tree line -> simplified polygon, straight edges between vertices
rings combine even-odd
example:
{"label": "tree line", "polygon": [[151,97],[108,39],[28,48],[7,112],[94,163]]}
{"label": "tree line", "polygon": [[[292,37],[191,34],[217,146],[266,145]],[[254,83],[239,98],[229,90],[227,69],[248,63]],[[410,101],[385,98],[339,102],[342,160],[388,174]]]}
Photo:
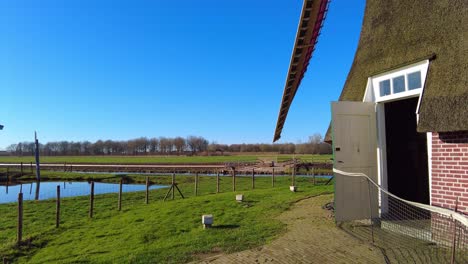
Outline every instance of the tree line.
{"label": "tree line", "polygon": [[[203,137],[198,136],[180,137],[171,138],[167,137],[151,138],[142,137],[134,139],[121,141],[109,140],[99,140],[95,142],[85,141],[64,141],[48,142],[39,146],[41,155],[49,156],[80,155],[201,155],[199,154],[211,155],[215,154],[222,155],[234,152],[275,152],[287,154],[327,154],[331,153],[331,146],[323,142],[320,133],[309,137],[309,141],[305,143],[263,144],[219,144],[215,142],[209,143],[209,141]],[[35,147],[33,142],[21,142],[7,147],[7,152],[11,155],[21,156],[34,155]]]}

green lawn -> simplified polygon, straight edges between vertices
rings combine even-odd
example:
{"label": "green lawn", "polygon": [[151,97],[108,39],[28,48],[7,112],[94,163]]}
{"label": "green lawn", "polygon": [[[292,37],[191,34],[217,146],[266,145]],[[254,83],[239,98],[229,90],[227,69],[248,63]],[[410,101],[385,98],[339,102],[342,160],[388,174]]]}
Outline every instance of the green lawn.
{"label": "green lawn", "polygon": [[[324,186],[322,181],[314,187],[309,178],[297,178],[299,192],[293,193],[288,190],[290,177],[277,177],[275,188],[271,188],[271,177],[257,177],[255,181],[256,189],[251,191],[251,177],[238,177],[237,182],[237,191],[232,193],[232,177],[221,177],[221,193],[215,195],[216,187],[215,177],[200,177],[199,196],[194,196],[194,177],[177,176],[176,180],[187,199],[182,199],[176,195],[176,201],[161,202],[166,190],[155,190],[150,192],[150,204],[144,204],[144,192],[123,193],[123,211],[117,211],[117,194],[97,195],[95,201],[95,216],[92,220],[87,217],[89,197],[62,198],[62,209],[61,228],[54,228],[55,206],[54,200],[36,202],[27,200],[24,205],[24,240],[28,242],[20,248],[14,246],[16,234],[16,204],[0,204],[0,257],[5,256],[17,262],[43,263],[47,262],[72,263],[112,263],[116,262],[129,263],[177,263],[190,261],[202,254],[217,252],[235,252],[267,243],[284,231],[285,226],[275,218],[297,200],[309,196],[331,192],[334,186]],[[215,227],[209,230],[203,230],[201,224],[201,214],[212,213],[215,218]],[[243,193],[247,200],[243,203],[237,203],[233,196],[238,193]],[[170,177],[159,176],[150,179],[154,182],[168,182]],[[110,175],[100,175],[96,177],[102,179]],[[71,172],[68,177],[73,177]]]}
{"label": "green lawn", "polygon": [[[292,159],[292,155],[283,154],[273,155],[260,155],[262,154],[250,155],[244,155],[214,156],[45,156],[41,157],[41,162],[46,163],[80,163],[103,164],[213,164],[231,162],[256,162],[260,159],[275,160],[273,161],[281,162]],[[34,156],[24,156],[20,157],[14,156],[0,156],[0,163],[18,163],[22,162],[26,164],[34,161]],[[331,155],[318,155],[306,154],[304,155],[295,155],[295,157],[301,160],[306,161],[326,162],[330,160]]]}

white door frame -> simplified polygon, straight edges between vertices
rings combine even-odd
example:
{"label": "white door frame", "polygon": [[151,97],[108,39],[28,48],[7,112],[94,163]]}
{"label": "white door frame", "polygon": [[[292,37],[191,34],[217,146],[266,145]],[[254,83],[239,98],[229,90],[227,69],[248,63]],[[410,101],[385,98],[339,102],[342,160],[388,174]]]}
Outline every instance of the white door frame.
{"label": "white door frame", "polygon": [[[387,157],[386,152],[386,143],[385,108],[385,103],[411,98],[419,97],[418,105],[415,111],[418,122],[419,109],[429,64],[428,59],[420,62],[398,69],[392,71],[368,78],[368,80],[364,96],[362,102],[372,102],[376,104],[377,144],[377,162],[378,184],[388,191]],[[414,71],[421,71],[421,88],[396,94],[384,96],[380,96],[376,94],[378,90],[376,86],[378,82],[383,79],[391,78],[398,75],[407,74]],[[430,201],[431,199],[431,145],[429,142],[429,133],[428,136],[428,144],[429,185]],[[381,208],[381,212],[386,212],[388,208],[388,203],[385,201],[379,201]],[[405,84],[407,85],[407,80]]]}

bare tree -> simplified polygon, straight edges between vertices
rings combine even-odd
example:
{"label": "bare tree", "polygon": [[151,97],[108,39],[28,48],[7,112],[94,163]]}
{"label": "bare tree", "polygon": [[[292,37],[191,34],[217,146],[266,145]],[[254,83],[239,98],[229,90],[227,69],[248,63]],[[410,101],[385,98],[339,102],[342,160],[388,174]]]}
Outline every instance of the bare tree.
{"label": "bare tree", "polygon": [[12,144],[8,146],[7,145],[6,151],[10,153],[14,153],[13,154],[15,153],[17,148],[17,144]]}
{"label": "bare tree", "polygon": [[159,140],[160,149],[161,153],[167,154],[171,152],[172,148],[172,144],[170,139],[165,137],[160,137]]}
{"label": "bare tree", "polygon": [[80,155],[81,151],[81,142],[71,142],[70,145],[70,150],[69,155]]}
{"label": "bare tree", "polygon": [[186,147],[186,142],[184,138],[180,137],[176,137],[173,142],[174,142],[174,144],[176,151],[178,155],[182,154]]}
{"label": "bare tree", "polygon": [[91,153],[92,143],[88,141],[84,141],[83,143],[82,141],[81,148],[81,154],[86,155],[90,155]]}
{"label": "bare tree", "polygon": [[202,137],[193,136],[189,136],[186,141],[190,151],[194,154],[194,153],[206,151],[208,149],[209,141]]}
{"label": "bare tree", "polygon": [[[93,143],[88,141],[78,142],[61,141],[57,142],[49,142],[44,145],[40,145],[40,150],[43,155],[143,155],[160,153],[163,154],[182,154],[186,151],[190,151],[194,154],[205,152],[219,152],[223,154],[226,152],[275,152],[291,154],[291,153],[312,154],[327,154],[331,153],[331,146],[322,141],[322,136],[318,133],[309,137],[309,141],[306,143],[261,144],[235,144],[227,145],[214,142],[210,144],[205,138],[198,136],[190,136],[185,139],[181,137],[170,138],[164,137],[150,139],[142,137],[125,141],[99,140]],[[34,142],[21,142],[7,147],[7,151],[13,155],[34,155]]]}
{"label": "bare tree", "polygon": [[150,153],[152,154],[156,154],[159,148],[159,140],[156,138],[151,138],[150,141]]}

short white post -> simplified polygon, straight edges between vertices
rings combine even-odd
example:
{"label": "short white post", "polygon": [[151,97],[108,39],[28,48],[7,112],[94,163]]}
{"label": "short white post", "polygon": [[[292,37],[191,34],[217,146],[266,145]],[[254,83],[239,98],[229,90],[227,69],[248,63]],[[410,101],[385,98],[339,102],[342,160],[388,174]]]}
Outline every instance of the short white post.
{"label": "short white post", "polygon": [[212,226],[213,222],[213,215],[202,215],[202,221],[203,227],[204,229],[209,228]]}

